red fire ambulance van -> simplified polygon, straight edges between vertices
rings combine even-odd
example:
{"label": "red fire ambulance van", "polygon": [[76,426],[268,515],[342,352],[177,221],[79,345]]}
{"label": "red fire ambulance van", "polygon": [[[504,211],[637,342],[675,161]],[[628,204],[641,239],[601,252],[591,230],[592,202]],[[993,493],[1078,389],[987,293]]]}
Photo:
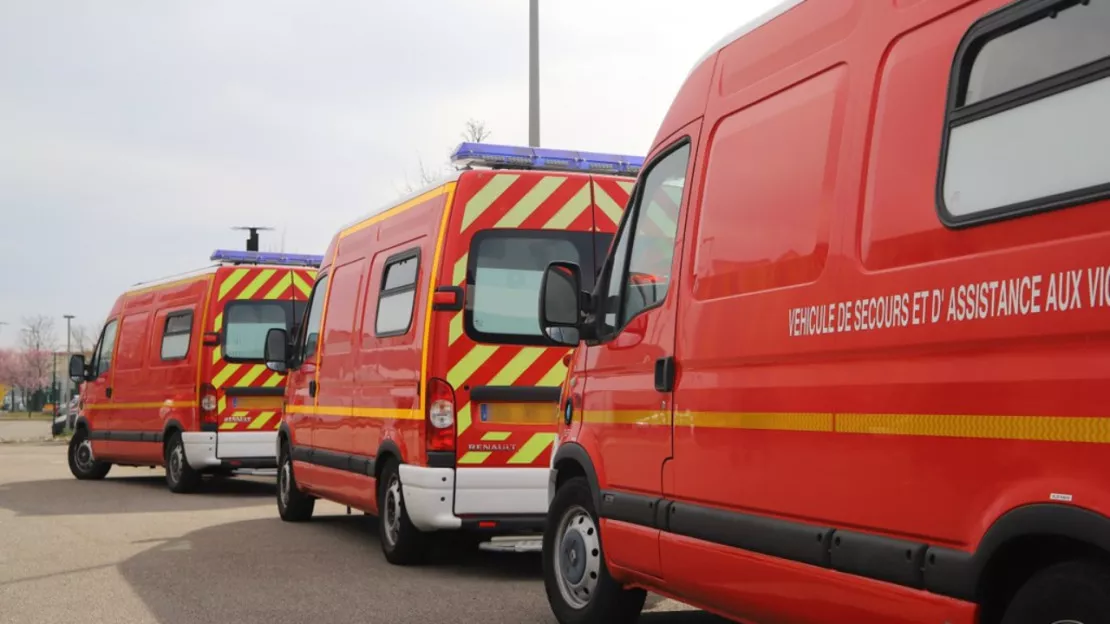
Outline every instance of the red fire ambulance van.
{"label": "red fire ambulance van", "polygon": [[546,271],[541,305],[544,328],[584,339],[569,372],[551,478],[551,501],[544,548],[547,595],[559,623],[633,622],[649,589],[743,622],[887,624],[1050,624],[1110,622],[1110,407],[1101,393],[1110,386],[1110,6],[1107,0],[789,0],[719,44],[696,66],[665,117],[595,288],[577,310],[566,310],[582,288],[574,265],[557,263]]}
{"label": "red fire ambulance van", "polygon": [[268,370],[262,359],[264,338],[269,328],[289,329],[304,309],[321,256],[218,249],[211,258],[216,264],[189,274],[135,286],[117,299],[100,334],[91,362],[76,354],[70,363],[70,375],[83,382],[83,409],[69,447],[69,466],[77,479],[102,479],[114,464],[137,466],[165,466],[167,484],[173,492],[191,492],[204,474],[275,468],[274,443],[278,427],[285,377]]}
{"label": "red fire ambulance van", "polygon": [[288,354],[286,332],[273,329],[267,339],[269,366],[289,373],[284,420],[279,433],[279,513],[287,521],[309,519],[318,496],[380,516],[381,545],[389,562],[404,564],[421,558],[433,532],[463,530],[472,536],[523,535],[542,531],[547,505],[546,489],[560,385],[565,376],[567,347],[545,345],[538,319],[539,280],[550,261],[571,260],[585,267],[587,282],[610,242],[641,159],[601,154],[462,143],[453,159],[463,169],[442,183],[341,230],[328,247],[301,332]]}

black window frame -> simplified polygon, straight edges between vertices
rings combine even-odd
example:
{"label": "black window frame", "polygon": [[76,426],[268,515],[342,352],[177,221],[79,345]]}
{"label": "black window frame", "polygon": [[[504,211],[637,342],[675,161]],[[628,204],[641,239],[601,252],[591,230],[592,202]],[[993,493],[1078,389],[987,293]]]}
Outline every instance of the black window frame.
{"label": "black window frame", "polygon": [[229,312],[233,307],[240,306],[263,304],[289,304],[286,310],[287,320],[285,329],[287,333],[294,325],[294,316],[296,308],[292,300],[284,300],[248,299],[228,301],[224,306],[223,311],[225,320],[220,335],[221,356],[225,362],[239,364],[261,364],[265,362],[264,357],[254,358],[245,358],[233,356],[228,353],[227,342],[229,331],[231,325]]}
{"label": "black window frame", "polygon": [[[164,319],[160,350],[160,359],[164,362],[172,362],[186,360],[191,352],[191,348],[195,316],[192,308],[175,310],[167,313]],[[187,334],[189,338],[186,342],[186,349],[183,355],[179,357],[173,357],[167,358],[165,355],[165,341],[168,336],[178,336],[183,334]],[[169,330],[169,324],[172,319],[187,317],[189,317],[189,327],[188,332],[176,331],[171,333]]]}
{"label": "black window frame", "polygon": [[[114,352],[116,344],[118,340],[119,317],[114,317],[107,320],[104,324],[93,352],[93,359],[90,365],[90,370],[93,374],[93,380],[97,380],[105,374],[111,371],[111,367],[114,363]],[[113,341],[109,353],[112,354],[109,363],[109,368],[103,371],[100,371],[102,349],[104,342],[104,338],[109,327],[114,327]]]}
{"label": "black window frame", "polygon": [[953,215],[948,209],[944,197],[944,189],[951,132],[959,126],[993,116],[1105,78],[1110,77],[1110,56],[978,101],[966,106],[962,104],[978,54],[989,42],[1065,9],[1071,9],[1083,4],[1083,0],[1017,0],[1010,4],[987,14],[972,24],[957,47],[950,73],[935,195],[937,213],[942,224],[951,229],[961,229],[1003,221],[1086,204],[1110,198],[1110,182],[1086,188],[1020,202],[962,216]]}
{"label": "black window frame", "polygon": [[[664,297],[640,310],[634,315],[623,321],[629,265],[635,241],[636,229],[641,211],[645,183],[653,170],[668,157],[684,147],[688,147],[690,151],[686,164],[687,176],[690,171],[690,166],[696,159],[692,138],[687,135],[674,141],[666,148],[658,153],[641,171],[611,245],[611,252],[606,258],[603,272],[597,283],[592,296],[595,308],[592,319],[587,320],[594,324],[598,340],[589,344],[600,344],[616,338],[638,316],[662,306],[670,295],[672,289],[670,283]],[[607,313],[606,306],[617,244],[626,227],[629,232],[629,243],[624,251],[624,262],[622,268],[620,298],[616,313],[618,322],[611,331],[605,326],[604,318]],[[689,178],[687,178],[680,201],[680,222],[675,227],[680,228],[686,212],[683,208],[683,203],[687,203]],[[679,240],[677,228],[675,240]]]}
{"label": "black window frame", "polygon": [[[407,335],[412,329],[416,316],[415,312],[417,300],[416,292],[420,282],[422,261],[420,248],[416,247],[388,256],[384,264],[379,287],[374,318],[374,337],[379,338],[389,338]],[[380,309],[383,297],[404,293],[410,290],[414,292],[408,322],[404,329],[383,332],[379,332]],[[413,258],[417,261],[413,283],[387,289],[385,287],[389,270],[392,266]]]}
{"label": "black window frame", "polygon": [[535,336],[518,334],[505,334],[494,332],[484,332],[475,327],[472,302],[479,256],[477,252],[482,242],[490,238],[503,237],[526,238],[541,240],[569,240],[590,263],[587,270],[582,271],[582,289],[588,292],[594,287],[599,271],[599,237],[610,236],[609,245],[615,239],[615,235],[604,232],[578,230],[544,229],[489,228],[477,232],[471,237],[468,250],[466,274],[466,300],[463,310],[463,323],[464,333],[472,340],[479,343],[520,346],[551,346],[551,341],[543,335],[541,329]]}
{"label": "black window frame", "polygon": [[[293,350],[297,366],[301,365],[310,357],[315,356],[319,347],[319,339],[317,342],[316,347],[312,353],[306,353],[307,341],[307,335],[309,331],[308,322],[315,299],[318,295],[326,297],[328,287],[330,283],[330,274],[322,270],[315,278],[312,290],[306,304],[300,324],[296,334]],[[320,318],[320,330],[323,330],[324,313],[325,311],[322,306]],[[326,301],[320,305],[326,306]]]}

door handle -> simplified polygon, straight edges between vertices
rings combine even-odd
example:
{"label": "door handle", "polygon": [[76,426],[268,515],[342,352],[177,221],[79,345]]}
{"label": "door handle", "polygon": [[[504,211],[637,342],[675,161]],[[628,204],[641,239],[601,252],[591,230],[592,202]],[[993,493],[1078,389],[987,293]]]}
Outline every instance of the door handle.
{"label": "door handle", "polygon": [[674,356],[667,356],[656,360],[654,368],[654,386],[657,391],[667,393],[673,391],[676,377]]}
{"label": "door handle", "polygon": [[311,380],[309,383],[309,393],[311,397],[316,397],[317,391],[317,384],[315,380]]}
{"label": "door handle", "polygon": [[108,386],[105,390],[105,394],[107,398],[111,398],[112,394],[112,388]]}

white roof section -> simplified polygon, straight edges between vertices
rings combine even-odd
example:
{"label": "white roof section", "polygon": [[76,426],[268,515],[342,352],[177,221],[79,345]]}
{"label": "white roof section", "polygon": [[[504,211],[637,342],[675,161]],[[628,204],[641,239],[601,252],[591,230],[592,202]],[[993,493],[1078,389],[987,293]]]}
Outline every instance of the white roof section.
{"label": "white roof section", "polygon": [[704,62],[727,46],[768,23],[807,0],[783,0],[778,4],[762,14],[751,20],[720,40],[701,57],[692,67],[686,79]]}
{"label": "white roof section", "polygon": [[[344,225],[338,229],[337,234],[345,231],[350,228],[358,225],[367,220],[414,199],[450,182],[457,181],[466,170],[455,170],[440,179],[425,186],[419,189],[380,207]],[[329,259],[325,259],[325,263]]]}
{"label": "white roof section", "polygon": [[124,293],[127,294],[136,291],[144,290],[159,286],[200,277],[213,273],[221,264],[213,264],[200,269],[173,275],[145,282],[138,282],[129,287]]}

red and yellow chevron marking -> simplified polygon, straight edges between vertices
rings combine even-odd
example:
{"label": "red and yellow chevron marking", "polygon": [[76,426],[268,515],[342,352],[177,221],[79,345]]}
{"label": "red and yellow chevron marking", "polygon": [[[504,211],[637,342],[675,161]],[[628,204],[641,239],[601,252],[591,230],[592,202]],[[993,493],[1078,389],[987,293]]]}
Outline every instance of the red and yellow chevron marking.
{"label": "red and yellow chevron marking", "polygon": [[[224,361],[221,346],[211,348],[208,373],[209,383],[217,389],[219,431],[274,431],[280,427],[282,396],[230,396],[225,392],[230,388],[284,388],[285,376],[269,370],[263,363],[237,363]],[[224,323],[223,309],[230,301],[249,300],[291,300],[308,301],[317,270],[285,267],[250,266],[222,269],[215,291],[214,313],[209,331],[221,331]]]}
{"label": "red and yellow chevron marking", "polygon": [[[563,359],[571,350],[559,347],[523,347],[474,343],[465,335],[462,311],[453,315],[448,324],[447,381],[455,388],[458,402],[457,427],[460,466],[478,466],[543,467],[548,465],[557,421],[557,406],[546,404],[533,406],[540,420],[536,422],[481,422],[479,415],[480,406],[471,402],[465,388],[479,386],[529,386],[560,387],[565,379],[567,370]],[[445,251],[444,262],[446,274],[454,285],[464,286],[470,240],[474,233],[489,228],[546,229],[614,232],[633,186],[632,180],[571,174],[515,172],[511,173],[483,172],[477,179],[477,184],[460,185],[451,217],[454,244]]]}

